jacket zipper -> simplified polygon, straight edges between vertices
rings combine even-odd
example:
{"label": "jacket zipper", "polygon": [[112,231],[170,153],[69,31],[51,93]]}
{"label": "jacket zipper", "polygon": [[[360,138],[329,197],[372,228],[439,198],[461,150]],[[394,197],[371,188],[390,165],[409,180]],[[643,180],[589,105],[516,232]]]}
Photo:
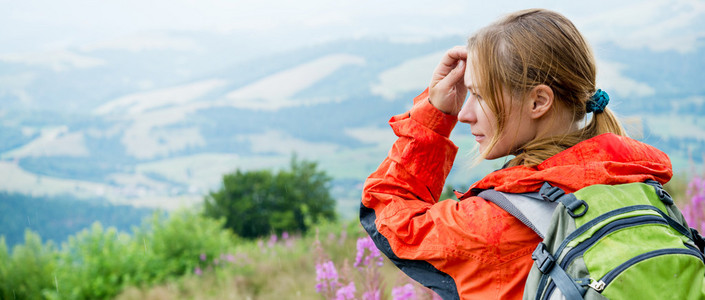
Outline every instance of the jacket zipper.
{"label": "jacket zipper", "polygon": [[[577,257],[581,255],[589,248],[606,235],[618,230],[629,227],[648,224],[661,224],[668,225],[668,223],[661,217],[653,215],[641,215],[618,220],[606,225],[598,230],[589,238],[581,243],[575,248],[569,251],[559,265],[554,267],[560,267],[564,269]],[[546,288],[546,291],[541,299],[543,300],[548,299],[556,287],[554,282],[552,280]],[[544,276],[548,277],[545,273]]]}
{"label": "jacket zipper", "polygon": [[589,286],[601,293],[604,289],[607,286],[619,275],[628,268],[642,261],[662,255],[675,254],[691,255],[700,258],[699,251],[689,248],[685,249],[681,248],[672,248],[668,249],[661,249],[641,254],[629,260],[607,273],[601,280],[597,281],[591,278],[591,283]]}

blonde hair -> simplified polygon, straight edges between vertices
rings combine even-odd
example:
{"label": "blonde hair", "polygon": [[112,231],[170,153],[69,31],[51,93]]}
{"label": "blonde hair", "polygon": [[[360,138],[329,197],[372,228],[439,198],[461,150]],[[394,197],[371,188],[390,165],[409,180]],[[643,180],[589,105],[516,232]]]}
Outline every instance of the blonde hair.
{"label": "blonde hair", "polygon": [[[484,158],[497,143],[505,129],[509,108],[504,106],[503,91],[509,91],[512,99],[520,99],[522,105],[527,94],[535,87],[542,84],[549,86],[554,92],[554,105],[560,105],[572,111],[574,121],[586,118],[586,103],[596,91],[596,69],[593,54],[583,37],[570,20],[556,12],[540,9],[528,9],[511,14],[480,30],[468,39],[469,64],[473,69],[473,84],[485,101],[488,107],[497,118],[497,127],[489,145],[482,154]],[[514,153],[505,153],[517,155],[507,164],[511,166],[521,165],[535,166],[552,156],[584,140],[605,133],[614,133],[618,135],[626,135],[615,115],[606,107],[602,113],[594,113],[590,122],[580,130],[564,135],[532,140],[516,149]]]}

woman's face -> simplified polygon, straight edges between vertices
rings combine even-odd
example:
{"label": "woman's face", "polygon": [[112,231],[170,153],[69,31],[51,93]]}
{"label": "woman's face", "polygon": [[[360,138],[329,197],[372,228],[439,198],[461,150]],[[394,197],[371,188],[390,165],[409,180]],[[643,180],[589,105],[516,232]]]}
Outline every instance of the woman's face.
{"label": "woman's face", "polygon": [[[459,121],[470,125],[471,132],[478,144],[480,153],[484,153],[496,134],[498,119],[488,106],[488,99],[484,99],[473,83],[473,75],[469,64],[466,70],[464,80],[468,90],[468,97],[458,115]],[[536,132],[530,118],[526,114],[521,112],[526,111],[519,100],[513,98],[510,92],[505,90],[502,94],[505,108],[507,108],[507,118],[505,123],[505,127],[494,147],[486,154],[484,158],[490,160],[506,156],[513,153],[522,145],[535,138]]]}

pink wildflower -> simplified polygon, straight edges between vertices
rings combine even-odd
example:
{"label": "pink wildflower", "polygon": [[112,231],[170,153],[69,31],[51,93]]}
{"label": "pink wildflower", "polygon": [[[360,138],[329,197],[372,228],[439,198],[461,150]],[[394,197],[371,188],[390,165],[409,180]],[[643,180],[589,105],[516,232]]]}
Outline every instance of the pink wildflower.
{"label": "pink wildflower", "polygon": [[336,295],[336,300],[350,300],[355,299],[355,294],[356,290],[354,282],[351,281],[347,286],[343,286],[337,290]]}
{"label": "pink wildflower", "polygon": [[206,253],[201,253],[200,256],[200,260],[202,261],[206,261],[207,257]]}
{"label": "pink wildflower", "polygon": [[411,283],[407,283],[406,285],[398,287],[394,287],[391,292],[393,300],[411,300],[416,299],[416,295],[414,287]]}
{"label": "pink wildflower", "polygon": [[362,300],[380,300],[381,298],[381,294],[379,290],[374,290],[366,292],[363,295]]}
{"label": "pink wildflower", "polygon": [[235,261],[235,257],[231,254],[221,254],[221,259],[226,261],[230,263],[234,263]]}
{"label": "pink wildflower", "polygon": [[[359,238],[357,241],[357,252],[356,259],[354,265],[356,267],[363,267],[370,266],[373,261],[375,261],[377,266],[383,266],[383,259],[381,253],[372,240],[368,235],[367,237]],[[369,252],[366,256],[365,254]]]}
{"label": "pink wildflower", "polygon": [[202,275],[202,271],[200,267],[196,266],[198,267],[195,267],[194,271],[194,275],[195,274],[199,276]]}
{"label": "pink wildflower", "polygon": [[689,226],[694,227],[700,231],[705,231],[705,178],[694,177],[689,183],[687,188],[686,195],[691,200],[683,208],[683,214]]}
{"label": "pink wildflower", "polygon": [[292,248],[294,245],[294,240],[290,234],[288,232],[284,231],[281,238],[284,242],[285,247],[288,248]]}
{"label": "pink wildflower", "polygon": [[316,281],[317,279],[316,290],[317,292],[326,295],[331,294],[336,291],[339,285],[338,278],[338,274],[335,266],[332,261],[328,261],[316,265]]}
{"label": "pink wildflower", "polygon": [[274,246],[278,240],[278,238],[276,234],[272,234],[268,242],[268,247],[270,247],[270,248]]}

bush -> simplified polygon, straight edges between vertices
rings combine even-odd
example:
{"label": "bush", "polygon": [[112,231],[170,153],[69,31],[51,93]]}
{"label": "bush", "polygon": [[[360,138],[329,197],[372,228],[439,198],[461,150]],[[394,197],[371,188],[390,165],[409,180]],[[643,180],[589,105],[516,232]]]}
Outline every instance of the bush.
{"label": "bush", "polygon": [[135,243],[128,234],[118,232],[115,228],[104,229],[100,223],[96,222],[88,229],[81,231],[75,236],[70,237],[59,257],[59,263],[57,281],[60,285],[58,290],[47,292],[51,298],[72,299],[105,299],[117,294],[126,285],[132,283],[136,274],[138,258],[136,254]]}
{"label": "bush", "polygon": [[114,297],[127,287],[159,284],[192,274],[206,263],[203,257],[214,257],[228,252],[235,247],[236,239],[231,232],[222,228],[223,221],[206,218],[196,213],[178,210],[165,219],[162,214],[156,214],[150,219],[146,219],[141,228],[135,228],[132,235],[119,232],[114,228],[104,228],[99,222],[69,238],[60,251],[50,242],[43,245],[39,235],[28,230],[25,236],[25,243],[14,247],[11,256],[8,252],[4,239],[0,237],[0,299],[104,299]]}
{"label": "bush", "polygon": [[160,216],[156,214],[151,221],[135,233],[135,241],[144,247],[144,255],[150,258],[146,263],[141,264],[138,273],[147,278],[137,278],[137,282],[159,282],[165,279],[192,273],[201,263],[201,257],[212,257],[229,251],[235,244],[237,238],[228,230],[223,230],[223,220],[216,220],[204,217],[196,213],[184,211],[174,212],[166,221],[160,220]]}
{"label": "bush", "polygon": [[240,236],[248,238],[254,238],[268,235],[273,232],[279,234],[286,231],[291,232],[306,232],[311,225],[323,220],[335,220],[335,200],[330,196],[329,185],[331,178],[322,171],[318,171],[316,163],[304,161],[299,162],[294,155],[291,161],[290,170],[282,170],[275,174],[268,170],[264,170],[243,172],[239,170],[233,173],[224,175],[222,188],[215,192],[211,192],[205,199],[204,215],[215,218],[225,218],[225,226],[231,229]]}
{"label": "bush", "polygon": [[56,267],[56,250],[52,243],[42,244],[41,239],[37,234],[27,230],[25,233],[25,243],[21,245],[17,245],[13,248],[12,255],[8,254],[4,238],[0,239],[0,283],[0,298],[5,299],[38,299],[42,298],[43,292],[49,289],[57,288],[55,283]]}

